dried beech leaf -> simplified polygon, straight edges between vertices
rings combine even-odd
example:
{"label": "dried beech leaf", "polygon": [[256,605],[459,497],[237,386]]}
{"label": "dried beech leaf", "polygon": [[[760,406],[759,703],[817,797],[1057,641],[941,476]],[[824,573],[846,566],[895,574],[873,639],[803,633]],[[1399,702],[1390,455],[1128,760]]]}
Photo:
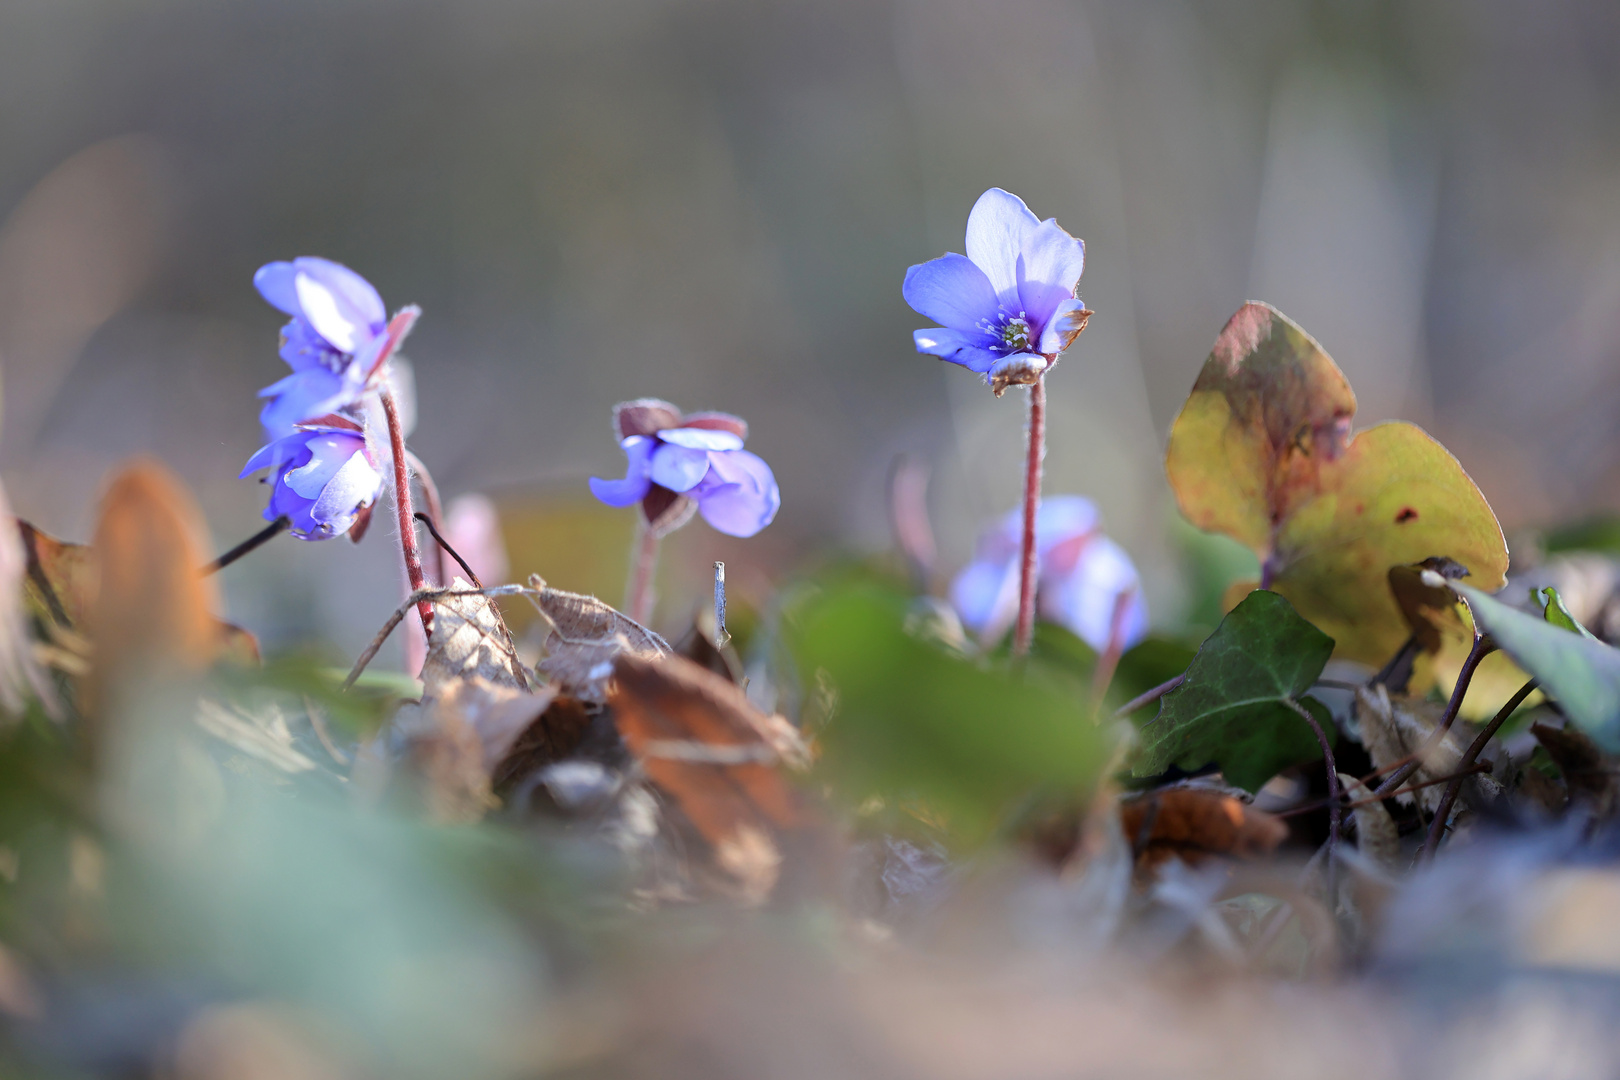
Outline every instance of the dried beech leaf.
{"label": "dried beech leaf", "polygon": [[1123,800],[1120,807],[1122,832],[1134,850],[1139,870],[1152,868],[1175,856],[1192,865],[1210,856],[1252,858],[1271,853],[1289,834],[1283,821],[1222,791],[1195,785],[1160,789]]}
{"label": "dried beech leaf", "polygon": [[780,766],[807,764],[807,754],[796,730],[781,717],[766,717],[728,680],[675,655],[649,660],[625,653],[615,663],[615,688],[610,701],[619,731],[653,782],[673,797],[692,824],[713,849],[717,865],[733,876],[748,901],[762,901],[776,885],[781,859],[774,837],[781,831],[808,824],[806,814]]}
{"label": "dried beech leaf", "polygon": [[[1391,698],[1381,683],[1356,690],[1355,712],[1365,746],[1374,766],[1382,773],[1409,758],[1427,744],[1439,720],[1439,707],[1428,701],[1408,698]],[[1431,749],[1409,782],[1414,784],[1447,776],[1454,772],[1465,748],[1456,731],[1452,729]],[[1415,798],[1424,811],[1431,814],[1436,810],[1443,793],[1441,784],[1394,796],[1399,804],[1410,806]]]}
{"label": "dried beech leaf", "polygon": [[[438,698],[455,689],[463,680],[474,679],[518,691],[527,690],[528,682],[515,656],[509,635],[492,598],[478,595],[453,595],[433,600],[434,626],[421,674],[425,698]],[[458,591],[471,591],[476,587],[458,575],[448,587]]]}
{"label": "dried beech leaf", "polygon": [[402,706],[394,721],[403,742],[401,757],[417,786],[417,793],[432,819],[447,822],[472,822],[499,803],[493,793],[492,776],[520,737],[545,713],[557,694],[548,688],[536,694],[474,675],[436,683],[437,693],[418,704]]}
{"label": "dried beech leaf", "polygon": [[1362,781],[1347,774],[1339,773],[1339,781],[1350,802],[1363,802],[1353,812],[1357,833],[1357,847],[1360,853],[1382,868],[1390,870],[1398,869],[1400,864],[1400,843],[1397,825],[1381,800],[1371,800],[1372,793]]}
{"label": "dried beech leaf", "polygon": [[492,783],[497,793],[504,793],[514,784],[533,773],[567,757],[578,749],[599,709],[594,711],[577,698],[552,691],[555,695],[548,706],[517,738],[493,770]]}
{"label": "dried beech leaf", "polygon": [[529,580],[537,594],[529,597],[548,622],[548,631],[542,645],[544,656],[537,669],[564,692],[593,703],[605,702],[615,660],[621,655],[650,659],[673,652],[666,640],[594,597],[550,588],[535,574]]}
{"label": "dried beech leaf", "polygon": [[1291,600],[1301,615],[1337,642],[1337,656],[1382,665],[1408,637],[1408,628],[1384,583],[1388,569],[1434,556],[1450,557],[1469,567],[1478,585],[1499,589],[1509,561],[1503,535],[1489,505],[1455,458],[1419,427],[1393,421],[1350,434],[1356,399],[1343,374],[1315,340],[1269,305],[1250,303],[1241,308],[1223,329],[1171,431],[1165,467],[1183,514],[1201,529],[1227,534],[1251,548],[1261,560],[1270,587]]}

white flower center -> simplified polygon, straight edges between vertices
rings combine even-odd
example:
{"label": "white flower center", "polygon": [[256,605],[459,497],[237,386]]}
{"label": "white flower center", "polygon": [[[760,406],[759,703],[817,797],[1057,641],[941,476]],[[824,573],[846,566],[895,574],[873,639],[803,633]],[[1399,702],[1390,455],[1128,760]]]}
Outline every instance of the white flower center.
{"label": "white flower center", "polygon": [[1003,308],[994,320],[984,319],[978,324],[980,329],[996,339],[990,348],[1012,353],[1032,351],[1032,329],[1028,321],[1027,312],[1021,311],[1014,317]]}

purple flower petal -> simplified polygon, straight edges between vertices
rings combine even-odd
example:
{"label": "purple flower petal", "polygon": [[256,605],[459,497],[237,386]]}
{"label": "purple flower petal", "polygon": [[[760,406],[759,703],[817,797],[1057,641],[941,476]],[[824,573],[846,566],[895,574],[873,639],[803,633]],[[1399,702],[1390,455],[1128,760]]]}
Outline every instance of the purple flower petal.
{"label": "purple flower petal", "polygon": [[363,278],[343,266],[323,260],[299,259],[293,285],[301,314],[314,330],[340,352],[353,353],[381,332],[385,325],[386,313],[379,295]]}
{"label": "purple flower petal", "polygon": [[1000,359],[1000,355],[985,347],[992,339],[987,335],[978,332],[970,333],[944,328],[930,328],[914,331],[914,341],[917,351],[937,356],[941,359],[964,366],[980,375],[986,372]]}
{"label": "purple flower petal", "polygon": [[947,327],[965,332],[974,332],[981,320],[994,319],[997,313],[997,296],[984,272],[973,261],[962,255],[951,253],[942,257],[908,268],[903,286],[904,299],[917,312]]}
{"label": "purple flower petal", "polygon": [[360,390],[357,381],[321,368],[310,368],[294,373],[260,392],[260,396],[272,397],[260,414],[260,421],[273,439],[293,434],[297,424],[328,414],[352,402]]}
{"label": "purple flower petal", "polygon": [[976,559],[968,564],[953,581],[951,588],[951,602],[965,625],[982,639],[988,640],[987,631],[999,626],[1003,632],[1016,619],[1018,574],[1015,559]]}
{"label": "purple flower petal", "polygon": [[299,495],[312,500],[318,499],[327,485],[352,456],[364,450],[364,440],[357,437],[332,433],[312,435],[307,441],[311,454],[310,460],[300,467],[288,470],[282,475],[283,482]]}
{"label": "purple flower petal", "polygon": [[772,470],[764,460],[745,449],[711,455],[709,473],[695,492],[700,513],[713,529],[742,539],[755,535],[773,520],[780,507],[780,492]]}
{"label": "purple flower petal", "polygon": [[1077,331],[1075,315],[1085,309],[1083,301],[1077,298],[1062,300],[1056,307],[1042,328],[1037,345],[1038,350],[1044,355],[1053,355],[1063,352],[1072,341]]}
{"label": "purple flower petal", "polygon": [[709,451],[728,451],[740,449],[744,444],[742,438],[730,431],[681,427],[663,430],[657,433],[657,437],[660,441],[691,449]]}
{"label": "purple flower petal", "polygon": [[994,289],[1000,303],[1014,313],[1018,310],[1018,260],[1030,235],[1039,228],[1040,222],[1019,197],[998,188],[990,188],[977,200],[968,217],[965,245],[967,257],[981,269]]}
{"label": "purple flower petal", "polygon": [[255,273],[253,281],[256,288],[269,303],[283,312],[297,317],[300,313],[293,284],[297,271],[291,262],[279,261],[264,265]]}
{"label": "purple flower petal", "polygon": [[626,507],[641,501],[647,494],[651,486],[648,467],[648,461],[656,442],[651,437],[634,435],[624,439],[621,444],[628,457],[626,476],[620,480],[605,480],[593,477],[589,481],[591,491],[598,500],[612,507]]}
{"label": "purple flower petal", "polygon": [[318,494],[311,509],[311,516],[334,533],[346,532],[352,524],[359,509],[372,504],[382,490],[382,477],[366,458],[363,440],[353,440],[360,443],[350,457],[334,472]]}
{"label": "purple flower petal", "polygon": [[[650,474],[652,481],[674,492],[686,492],[699,484],[710,469],[710,451],[660,442],[652,452]],[[668,432],[659,432],[659,439]]]}
{"label": "purple flower petal", "polygon": [[1073,297],[1084,267],[1084,244],[1061,228],[1054,219],[1047,219],[1027,236],[1017,267],[1019,304],[1033,327],[1044,327],[1059,304]]}
{"label": "purple flower petal", "polygon": [[1116,607],[1123,601],[1124,605],[1118,626],[1121,648],[1128,648],[1146,634],[1147,611],[1138,574],[1129,557],[1119,545],[1107,537],[1098,534],[1086,543],[1072,571],[1053,581],[1043,582],[1041,608],[1047,616],[1067,627],[1099,653],[1107,648],[1115,632]]}

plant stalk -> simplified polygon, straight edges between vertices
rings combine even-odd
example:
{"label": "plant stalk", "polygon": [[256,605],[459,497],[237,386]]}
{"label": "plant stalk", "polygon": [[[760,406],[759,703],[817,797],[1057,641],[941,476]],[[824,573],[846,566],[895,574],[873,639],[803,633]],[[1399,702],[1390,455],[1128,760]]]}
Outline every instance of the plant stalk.
{"label": "plant stalk", "polygon": [[230,549],[202,569],[201,576],[208,576],[217,572],[265,544],[290,526],[290,518],[285,515],[279,517],[268,526]]}
{"label": "plant stalk", "polygon": [[1459,760],[1455,776],[1445,789],[1431,824],[1420,858],[1431,861],[1437,852],[1439,842],[1444,834],[1447,820],[1459,793],[1463,781],[1472,766],[1491,739],[1529,695],[1539,687],[1537,680],[1531,679],[1518,690],[1480,732]]}
{"label": "plant stalk", "polygon": [[654,603],[653,584],[660,542],[659,535],[642,513],[637,513],[638,528],[626,598],[626,612],[633,622],[646,626],[651,616]]}
{"label": "plant stalk", "polygon": [[1020,564],[1019,605],[1012,649],[1013,657],[1027,656],[1031,646],[1034,626],[1038,560],[1036,537],[1036,521],[1039,507],[1044,453],[1046,400],[1043,374],[1029,388],[1029,412],[1027,448],[1023,497],[1023,525]]}
{"label": "plant stalk", "polygon": [[[408,580],[413,593],[421,591],[427,587],[417,535],[410,486],[410,472],[402,427],[397,406],[390,390],[385,387],[378,392],[386,420],[390,442],[394,476],[395,498],[402,552]],[[417,610],[425,632],[431,637],[433,617],[433,607],[427,600],[418,600]]]}

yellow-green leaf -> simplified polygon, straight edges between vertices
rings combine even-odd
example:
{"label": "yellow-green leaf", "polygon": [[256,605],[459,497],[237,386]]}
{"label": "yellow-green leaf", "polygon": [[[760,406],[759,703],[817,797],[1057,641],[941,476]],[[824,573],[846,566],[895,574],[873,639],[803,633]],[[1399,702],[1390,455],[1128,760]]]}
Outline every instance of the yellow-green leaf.
{"label": "yellow-green leaf", "polygon": [[1337,656],[1381,665],[1402,645],[1410,631],[1386,582],[1390,567],[1446,556],[1469,568],[1471,583],[1492,591],[1504,583],[1508,556],[1502,532],[1486,500],[1455,458],[1423,430],[1406,422],[1387,422],[1351,435],[1356,399],[1340,369],[1309,335],[1270,305],[1251,303],[1240,309],[1223,330],[1170,434],[1166,471],[1183,514],[1199,528],[1232,536],[1252,549],[1262,562],[1262,584],[1288,598],[1301,615],[1337,641]]}

